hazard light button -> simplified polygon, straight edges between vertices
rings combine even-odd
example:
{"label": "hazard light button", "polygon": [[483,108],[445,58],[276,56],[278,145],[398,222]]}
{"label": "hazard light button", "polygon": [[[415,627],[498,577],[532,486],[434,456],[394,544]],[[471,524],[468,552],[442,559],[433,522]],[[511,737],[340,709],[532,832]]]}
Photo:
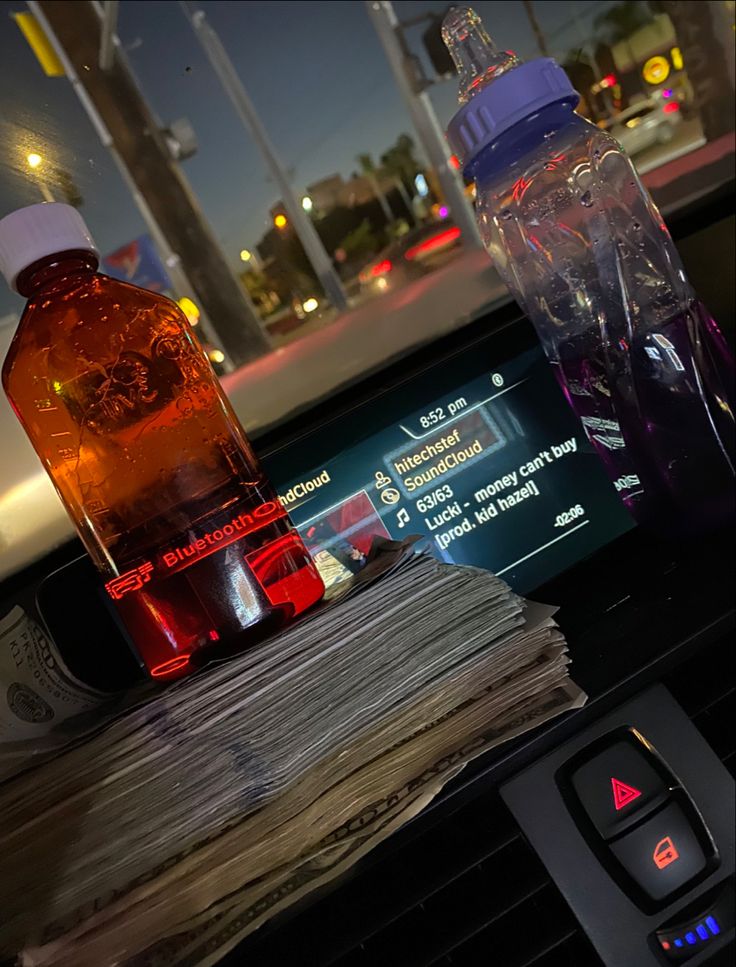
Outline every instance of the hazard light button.
{"label": "hazard light button", "polygon": [[633,737],[617,741],[600,751],[576,770],[571,777],[573,787],[584,809],[602,836],[606,839],[616,836],[661,804],[668,795],[668,784],[655,767],[646,748]]}

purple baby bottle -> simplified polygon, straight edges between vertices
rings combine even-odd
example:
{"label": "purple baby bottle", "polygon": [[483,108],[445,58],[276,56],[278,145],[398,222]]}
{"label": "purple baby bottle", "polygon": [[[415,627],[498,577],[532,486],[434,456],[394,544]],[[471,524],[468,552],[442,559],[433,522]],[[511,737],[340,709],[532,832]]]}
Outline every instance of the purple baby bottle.
{"label": "purple baby bottle", "polygon": [[637,520],[671,534],[696,533],[728,523],[734,517],[734,360],[719,328],[692,289],[663,219],[617,140],[575,112],[579,98],[565,73],[553,59],[541,58],[523,64],[513,52],[497,49],[471,8],[453,8],[444,21],[443,36],[460,74],[460,108],[447,129],[450,145],[476,183],[477,215],[483,240],[499,273],[534,325],[561,388],[605,466],[622,500]]}

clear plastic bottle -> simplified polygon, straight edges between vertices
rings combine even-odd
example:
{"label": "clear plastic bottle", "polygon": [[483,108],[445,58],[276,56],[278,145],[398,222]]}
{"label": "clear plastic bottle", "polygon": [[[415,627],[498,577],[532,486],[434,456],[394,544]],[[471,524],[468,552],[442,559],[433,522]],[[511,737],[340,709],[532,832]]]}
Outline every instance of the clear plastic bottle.
{"label": "clear plastic bottle", "polygon": [[10,285],[29,300],[1,372],[5,391],[87,548],[151,676],[162,678],[181,677],[209,656],[250,645],[321,598],[325,586],[264,473],[184,315],[170,299],[99,274],[96,248],[79,214],[67,205],[49,204],[18,210],[0,221],[0,265]]}
{"label": "clear plastic bottle", "polygon": [[717,325],[690,286],[666,226],[627,155],[613,137],[574,112],[578,97],[562,69],[550,58],[522,63],[512,52],[497,49],[470,8],[454,8],[443,22],[443,36],[460,73],[460,109],[447,129],[450,144],[476,183],[477,214],[484,241],[497,269],[533,323],[561,387],[629,510],[638,519],[672,533],[699,531],[732,520],[734,512],[734,359]]}

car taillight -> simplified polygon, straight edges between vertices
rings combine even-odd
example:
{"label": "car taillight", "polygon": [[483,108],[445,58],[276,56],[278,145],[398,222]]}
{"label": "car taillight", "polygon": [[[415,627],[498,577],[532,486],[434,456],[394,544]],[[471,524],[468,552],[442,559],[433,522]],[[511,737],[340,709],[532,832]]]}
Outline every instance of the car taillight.
{"label": "car taillight", "polygon": [[410,261],[437,248],[447,245],[456,240],[460,237],[461,231],[459,227],[453,226],[442,231],[435,235],[408,249],[405,254],[405,258]]}
{"label": "car taillight", "polygon": [[662,109],[664,113],[673,113],[679,111],[679,104],[673,101],[670,101],[664,105]]}
{"label": "car taillight", "polygon": [[391,271],[393,267],[391,260],[385,259],[371,268],[371,275],[374,277],[378,277],[386,274]]}

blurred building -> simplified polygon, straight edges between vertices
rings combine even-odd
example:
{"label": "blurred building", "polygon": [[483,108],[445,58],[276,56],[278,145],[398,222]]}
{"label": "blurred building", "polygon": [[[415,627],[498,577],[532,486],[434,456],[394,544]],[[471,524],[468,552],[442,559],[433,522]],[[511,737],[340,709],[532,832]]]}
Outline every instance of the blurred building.
{"label": "blurred building", "polygon": [[679,101],[690,105],[693,99],[693,91],[688,76],[676,30],[670,17],[665,12],[654,16],[651,21],[611,47],[615,75],[622,88],[625,101],[624,105],[655,94],[665,86],[675,89]]}
{"label": "blurred building", "polygon": [[[333,174],[308,186],[307,193],[312,203],[312,210],[317,217],[323,217],[337,208],[353,208],[371,203],[377,198],[376,188],[385,196],[396,188],[396,178],[384,175],[379,171],[373,176],[356,174],[346,181],[340,174]],[[284,209],[280,202],[271,209],[272,216]]]}
{"label": "blurred building", "polygon": [[706,138],[710,141],[733,131],[736,102],[734,87],[734,3],[697,0],[662,0],[662,6],[670,17],[678,38],[678,47],[693,95],[693,102],[698,112]]}
{"label": "blurred building", "polygon": [[341,175],[334,174],[308,186],[307,191],[309,196],[312,200],[314,209],[320,212],[329,211],[341,204],[340,198],[345,182]]}

